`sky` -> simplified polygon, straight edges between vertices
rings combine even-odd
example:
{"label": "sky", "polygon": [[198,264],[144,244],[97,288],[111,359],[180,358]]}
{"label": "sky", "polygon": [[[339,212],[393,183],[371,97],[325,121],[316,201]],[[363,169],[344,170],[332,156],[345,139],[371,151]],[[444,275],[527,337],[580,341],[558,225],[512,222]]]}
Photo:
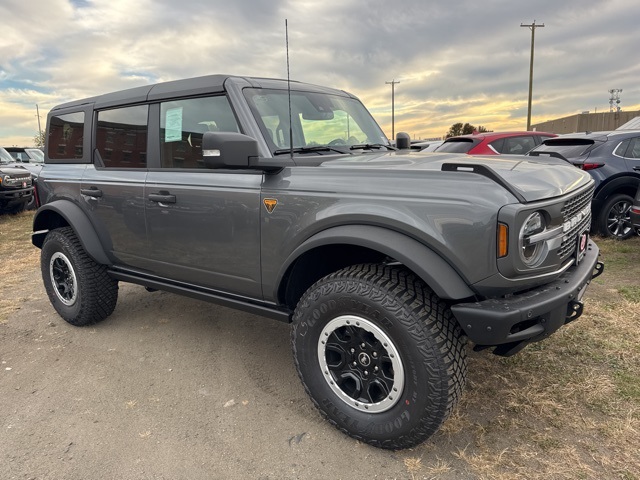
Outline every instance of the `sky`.
{"label": "sky", "polygon": [[462,122],[496,131],[526,129],[531,43],[531,29],[520,24],[545,24],[535,30],[532,124],[587,111],[609,111],[609,89],[620,89],[621,110],[640,110],[640,3],[636,0],[393,0],[0,0],[0,146],[30,146],[38,130],[37,104],[43,130],[48,110],[60,103],[146,84],[217,73],[286,79],[285,18],[288,23],[291,79],[347,90],[360,98],[390,138],[392,129],[391,80],[395,83],[395,132],[406,131],[414,139],[442,137],[453,123]]}

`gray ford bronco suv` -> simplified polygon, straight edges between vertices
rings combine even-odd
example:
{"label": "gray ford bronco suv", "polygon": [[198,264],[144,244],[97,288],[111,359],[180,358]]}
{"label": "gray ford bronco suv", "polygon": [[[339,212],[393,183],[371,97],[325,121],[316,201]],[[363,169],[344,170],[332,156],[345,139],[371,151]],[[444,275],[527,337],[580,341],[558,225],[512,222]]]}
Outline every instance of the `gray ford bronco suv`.
{"label": "gray ford bronco suv", "polygon": [[502,355],[513,355],[530,343],[541,340],[582,314],[582,297],[591,279],[603,271],[598,248],[588,237],[593,181],[588,174],[572,166],[553,166],[502,156],[498,159],[412,151],[404,133],[393,147],[358,98],[343,91],[282,80],[215,75],[135,88],[60,105],[47,118],[46,165],[36,185],[40,203],[34,219],[33,243],[41,249],[41,269],[46,291],[55,310],[70,324],[81,326],[101,321],[114,312],[120,281],[194,297],[291,323],[291,340],[295,364],[306,391],[320,412],[341,431],[378,447],[396,449],[414,446],[431,436],[450,414],[465,384],[467,344]]}

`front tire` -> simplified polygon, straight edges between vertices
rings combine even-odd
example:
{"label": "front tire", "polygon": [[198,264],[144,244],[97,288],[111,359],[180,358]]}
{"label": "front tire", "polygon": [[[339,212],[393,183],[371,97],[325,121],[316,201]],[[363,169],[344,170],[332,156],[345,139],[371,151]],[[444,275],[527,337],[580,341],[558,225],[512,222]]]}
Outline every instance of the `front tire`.
{"label": "front tire", "polygon": [[316,283],[304,294],[295,311],[291,333],[295,364],[305,389],[320,412],[337,428],[356,439],[379,447],[391,449],[409,448],[423,442],[436,431],[452,411],[462,392],[466,376],[466,344],[460,328],[446,305],[419,279],[403,268],[379,265],[356,265],[328,275]]}
{"label": "front tire", "polygon": [[54,308],[63,319],[74,326],[84,326],[94,324],[108,317],[114,310],[117,302],[118,288],[118,282],[108,275],[106,266],[97,263],[86,253],[72,228],[66,227],[49,232],[44,241],[41,253],[41,271],[46,292]]}

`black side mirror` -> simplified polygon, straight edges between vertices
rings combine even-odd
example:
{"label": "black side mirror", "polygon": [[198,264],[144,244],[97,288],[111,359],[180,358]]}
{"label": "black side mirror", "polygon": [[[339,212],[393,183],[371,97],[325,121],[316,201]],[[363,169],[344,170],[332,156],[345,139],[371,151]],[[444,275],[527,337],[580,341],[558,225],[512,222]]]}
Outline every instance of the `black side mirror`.
{"label": "black side mirror", "polygon": [[203,134],[202,145],[202,150],[204,163],[207,168],[248,168],[252,157],[258,157],[258,144],[256,140],[246,135],[234,132],[207,132]]}

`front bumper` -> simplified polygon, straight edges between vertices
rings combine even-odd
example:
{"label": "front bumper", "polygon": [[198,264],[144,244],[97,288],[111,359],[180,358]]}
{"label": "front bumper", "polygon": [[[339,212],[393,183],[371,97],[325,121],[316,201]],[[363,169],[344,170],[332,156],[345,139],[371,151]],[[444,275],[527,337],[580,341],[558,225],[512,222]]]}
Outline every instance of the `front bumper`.
{"label": "front bumper", "polygon": [[5,205],[10,205],[28,201],[32,196],[34,194],[34,190],[33,186],[30,186],[26,188],[16,189],[12,189],[0,190],[0,202]]}
{"label": "front bumper", "polygon": [[468,338],[478,346],[498,346],[494,353],[507,356],[518,352],[528,344],[546,338],[565,324],[577,319],[582,313],[582,297],[591,279],[603,273],[604,265],[598,261],[599,250],[596,244],[590,240],[585,255],[577,266],[573,266],[554,281],[521,294],[517,294],[507,298],[491,299],[478,302],[457,304],[451,307],[452,311]]}

